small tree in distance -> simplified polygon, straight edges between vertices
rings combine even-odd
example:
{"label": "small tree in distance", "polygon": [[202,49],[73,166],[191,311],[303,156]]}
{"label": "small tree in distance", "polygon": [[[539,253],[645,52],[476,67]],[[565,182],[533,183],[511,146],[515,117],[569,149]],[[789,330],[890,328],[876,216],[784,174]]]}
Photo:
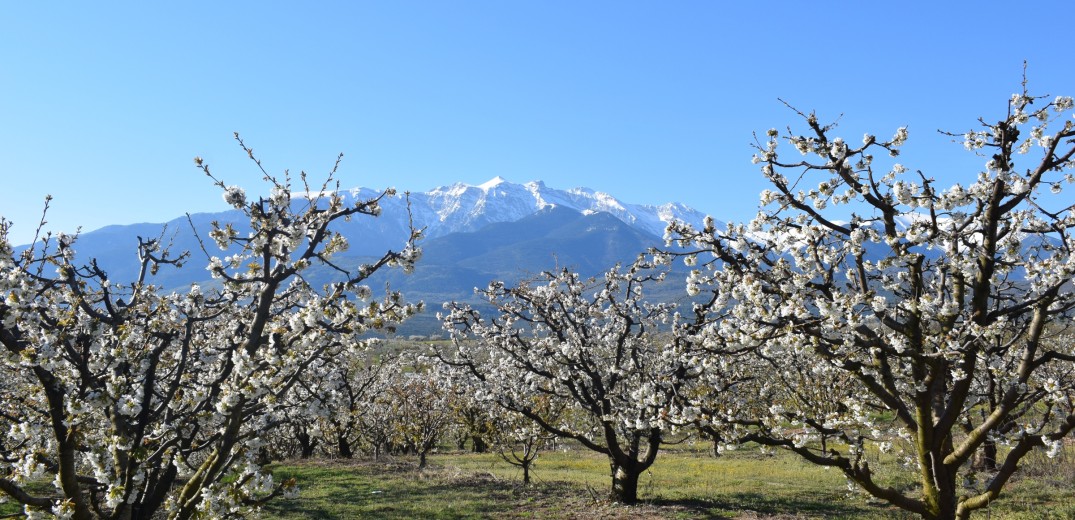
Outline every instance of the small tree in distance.
{"label": "small tree in distance", "polygon": [[[541,450],[554,446],[557,436],[545,431],[539,424],[516,412],[497,410],[498,413],[492,433],[494,447],[505,462],[520,469],[523,475],[523,485],[531,485],[531,473]],[[560,411],[551,408],[552,401],[546,397],[540,396],[530,409],[537,413],[542,414],[547,422],[557,422],[563,420]]]}
{"label": "small tree in distance", "polygon": [[[705,413],[724,424],[724,437],[783,447],[816,464],[840,469],[852,483],[873,496],[928,519],[964,518],[998,498],[1023,457],[1039,446],[1054,454],[1075,425],[1075,351],[1068,335],[1075,298],[1070,281],[1075,273],[1075,210],[1070,195],[1075,147],[1071,97],[1032,97],[1024,91],[1011,97],[1006,116],[959,136],[967,149],[984,156],[985,166],[962,183],[943,189],[924,173],[912,174],[897,162],[882,167],[883,158],[896,157],[908,134],[902,127],[887,141],[868,134],[857,142],[834,136],[834,125],[822,125],[814,114],[802,114],[805,132],[771,130],[757,145],[756,161],[773,188],[762,193],[762,209],[752,223],[717,229],[711,219],[700,229],[673,223],[669,236],[688,252],[677,254],[695,268],[688,281],[688,292],[711,295],[698,313],[722,318],[698,334],[697,342],[751,350],[759,378],[740,388],[740,406],[707,409]],[[866,454],[892,451],[918,484],[911,490],[890,486],[883,474],[901,470],[899,465],[871,464]],[[831,207],[842,205],[851,219],[841,222]],[[970,464],[977,453],[986,464]],[[819,380],[832,388],[818,392]]]}
{"label": "small tree in distance", "polygon": [[[285,419],[282,405],[306,370],[362,346],[359,336],[372,328],[389,327],[419,310],[394,292],[375,302],[361,283],[378,270],[394,264],[409,269],[418,257],[417,230],[401,240],[402,248],[352,272],[337,268],[331,257],[348,244],[331,226],[340,219],[377,216],[386,193],[346,206],[330,173],[325,184],[311,188],[302,174],[306,196],[294,195],[289,178],[280,180],[260,169],[272,190],[270,199],[248,200],[243,189],[220,182],[200,158],[197,166],[221,188],[226,202],[249,218],[251,232],[240,235],[234,228],[214,226],[209,236],[223,249],[240,250],[224,259],[206,254],[209,271],[221,288],[207,291],[195,286],[183,293],[164,293],[151,283],[158,268],[187,261],[188,256],[170,257],[160,240],[140,239],[137,250],[142,272],[134,281],[113,280],[93,261],[81,266],[75,259],[76,236],[48,236],[16,255],[7,238],[9,223],[0,219],[0,395],[6,401],[0,427],[6,434],[0,446],[0,490],[31,514],[43,512],[76,519],[220,518],[247,514],[274,496],[294,488],[293,482],[276,483],[259,461],[263,434]],[[317,263],[338,269],[341,281],[318,291],[308,285],[302,275]],[[54,488],[40,492],[27,483],[49,481]],[[240,139],[240,146],[261,166]]]}

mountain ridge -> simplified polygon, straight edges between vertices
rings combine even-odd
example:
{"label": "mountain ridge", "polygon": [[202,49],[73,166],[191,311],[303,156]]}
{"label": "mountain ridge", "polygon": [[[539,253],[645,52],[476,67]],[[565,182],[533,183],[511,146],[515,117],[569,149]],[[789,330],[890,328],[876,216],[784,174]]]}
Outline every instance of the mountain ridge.
{"label": "mountain ridge", "polygon": [[[351,248],[334,256],[334,263],[345,268],[356,268],[390,250],[401,250],[408,236],[410,223],[426,230],[419,244],[425,252],[411,275],[392,269],[377,274],[367,282],[372,288],[388,286],[403,292],[408,300],[425,300],[430,311],[405,325],[400,332],[433,334],[439,326],[432,316],[444,301],[469,301],[480,304],[473,291],[496,279],[515,284],[544,271],[569,267],[584,276],[596,276],[618,263],[628,263],[650,247],[662,245],[666,223],[675,218],[700,226],[703,214],[677,202],[658,205],[624,203],[610,194],[588,188],[554,189],[537,180],[519,185],[497,177],[478,185],[456,183],[421,192],[382,197],[379,217],[337,222],[334,228],[348,239]],[[123,284],[137,277],[136,237],[159,237],[174,257],[187,250],[193,255],[184,268],[163,268],[151,281],[162,290],[183,290],[194,282],[210,288],[217,284],[202,267],[211,255],[225,257],[239,250],[220,251],[208,236],[214,222],[233,225],[242,237],[250,231],[244,214],[235,209],[213,213],[195,213],[163,223],[115,224],[81,234],[74,246],[79,263],[95,259],[111,280]],[[345,205],[380,196],[383,192],[361,187],[340,192]],[[334,281],[335,271],[315,264],[305,277],[315,286]],[[310,201],[296,192],[291,201],[298,210]]]}
{"label": "mountain ridge", "polygon": [[[522,184],[513,183],[498,176],[478,185],[457,183],[435,187],[425,192],[401,193],[381,201],[386,215],[393,208],[405,209],[408,199],[416,224],[426,227],[426,236],[435,237],[458,231],[473,231],[489,223],[514,221],[549,206],[564,206],[580,212],[608,212],[628,224],[660,237],[668,223],[674,219],[688,222],[696,225],[702,222],[704,214],[684,204],[669,201],[661,205],[626,203],[608,193],[584,187],[565,189],[551,188],[539,179]],[[373,198],[381,192],[360,186],[344,192],[352,198]]]}

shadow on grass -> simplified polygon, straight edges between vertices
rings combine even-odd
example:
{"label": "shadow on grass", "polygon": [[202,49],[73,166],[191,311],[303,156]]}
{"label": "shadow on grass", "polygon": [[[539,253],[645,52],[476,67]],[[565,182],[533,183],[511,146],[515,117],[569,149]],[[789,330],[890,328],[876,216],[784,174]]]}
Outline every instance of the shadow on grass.
{"label": "shadow on grass", "polygon": [[884,515],[887,511],[881,508],[876,508],[839,499],[816,499],[812,498],[772,496],[755,493],[732,493],[706,499],[693,499],[671,500],[661,499],[649,500],[645,502],[663,508],[686,510],[700,518],[710,518],[733,519],[752,514],[759,517],[794,518],[806,517],[811,518],[860,518],[864,516]]}
{"label": "shadow on grass", "polygon": [[274,519],[409,518],[451,519],[476,518],[664,519],[737,518],[837,518],[886,517],[886,510],[844,500],[838,496],[771,496],[760,493],[734,493],[695,499],[643,499],[639,505],[629,507],[609,502],[603,489],[589,489],[574,482],[544,481],[528,486],[487,473],[466,472],[445,468],[419,472],[410,464],[337,466],[327,467],[312,464],[287,466],[276,471],[277,478],[297,478],[303,490],[298,498],[272,501],[265,509],[265,517]]}

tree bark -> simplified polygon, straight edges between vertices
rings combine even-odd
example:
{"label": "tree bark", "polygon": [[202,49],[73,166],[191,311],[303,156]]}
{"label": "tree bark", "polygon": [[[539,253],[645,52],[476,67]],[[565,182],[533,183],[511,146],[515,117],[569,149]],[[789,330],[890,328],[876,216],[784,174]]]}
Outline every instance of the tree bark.
{"label": "tree bark", "polygon": [[486,453],[488,450],[488,445],[484,439],[478,434],[471,435],[472,445],[472,453]]}
{"label": "tree bark", "polygon": [[351,448],[348,440],[345,435],[339,434],[337,436],[337,451],[338,455],[342,458],[351,459],[353,458],[353,452]]}
{"label": "tree bark", "polygon": [[625,466],[613,465],[612,476],[612,499],[617,502],[627,505],[631,505],[637,503],[638,497],[637,492],[639,476],[639,472],[631,470]]}
{"label": "tree bark", "polygon": [[311,458],[316,448],[317,440],[310,435],[304,428],[296,426],[295,431],[296,439],[299,443],[300,447],[300,458],[305,459]]}
{"label": "tree bark", "polygon": [[980,449],[976,455],[973,464],[974,469],[980,471],[993,472],[997,472],[997,455],[998,453],[996,444],[994,440],[989,439],[984,441]]}

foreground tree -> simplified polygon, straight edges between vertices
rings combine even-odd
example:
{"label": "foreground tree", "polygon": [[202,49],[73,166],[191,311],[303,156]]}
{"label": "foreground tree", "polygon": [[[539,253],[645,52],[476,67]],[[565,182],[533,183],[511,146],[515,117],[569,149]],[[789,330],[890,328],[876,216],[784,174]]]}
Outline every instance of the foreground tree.
{"label": "foreground tree", "polygon": [[[1036,98],[1023,93],[1012,96],[1006,117],[962,135],[965,147],[986,157],[985,168],[962,183],[941,190],[925,173],[910,174],[898,163],[883,168],[878,157],[896,157],[908,134],[902,127],[886,142],[867,134],[858,146],[833,135],[835,129],[802,112],[806,133],[769,131],[755,158],[773,187],[762,194],[763,208],[751,223],[718,229],[708,220],[703,230],[676,223],[669,234],[686,252],[685,261],[699,265],[688,280],[688,291],[711,295],[698,314],[722,317],[698,332],[697,342],[752,350],[760,378],[742,389],[741,405],[707,411],[728,426],[725,436],[786,448],[816,464],[839,468],[851,482],[875,497],[930,519],[965,518],[998,497],[1025,454],[1042,445],[1054,454],[1075,426],[1075,351],[1067,333],[1075,300],[1070,283],[1075,272],[1075,207],[1061,195],[1073,181],[1072,97]],[[865,454],[894,451],[919,482],[916,489],[889,487],[879,472],[898,471],[899,465],[870,465]],[[977,452],[996,459],[980,476],[971,462]],[[982,488],[962,487],[974,477],[985,479]],[[786,156],[782,144],[791,145],[803,158]],[[1031,164],[1016,166],[1021,155]]]}
{"label": "foreground tree", "polygon": [[[465,304],[451,303],[443,322],[452,335],[453,348],[439,352],[440,359],[472,377],[479,393],[503,408],[525,416],[554,436],[575,441],[589,449],[609,456],[613,499],[625,503],[637,502],[638,476],[652,465],[669,426],[664,421],[674,397],[695,372],[682,365],[672,333],[658,337],[659,326],[671,331],[674,323],[671,305],[645,303],[642,286],[661,277],[638,263],[625,270],[611,269],[601,281],[586,281],[570,271],[543,274],[538,280],[509,288],[496,281],[482,293],[497,310],[490,318]],[[564,409],[562,413],[550,415],[547,411]]]}
{"label": "foreground tree", "polygon": [[[355,338],[373,327],[388,326],[419,310],[392,292],[382,301],[368,302],[369,291],[359,284],[386,265],[411,266],[418,255],[413,231],[400,252],[389,252],[374,263],[348,273],[332,263],[332,255],[346,248],[346,239],[330,230],[335,220],[380,214],[379,200],[392,192],[345,207],[330,174],[324,186],[303,186],[309,196],[293,198],[289,178],[282,181],[264,173],[272,188],[271,198],[249,201],[242,189],[219,182],[199,158],[197,164],[224,192],[224,199],[249,218],[251,233],[240,235],[233,227],[215,227],[210,234],[220,247],[233,252],[226,258],[211,257],[207,268],[221,287],[210,291],[194,286],[186,294],[165,294],[151,282],[158,268],[187,261],[187,255],[171,258],[158,240],[140,239],[137,251],[142,270],[137,279],[122,284],[112,279],[93,261],[81,266],[75,260],[76,236],[47,236],[17,255],[7,240],[8,223],[0,220],[0,373],[5,401],[0,420],[7,437],[0,446],[0,491],[24,506],[27,514],[51,513],[66,518],[148,519],[237,516],[294,485],[275,482],[258,461],[262,434],[283,419],[281,407],[305,371],[360,345]],[[317,263],[337,269],[341,281],[317,292],[304,281],[303,273]],[[51,481],[53,492],[35,492],[26,483]]]}

